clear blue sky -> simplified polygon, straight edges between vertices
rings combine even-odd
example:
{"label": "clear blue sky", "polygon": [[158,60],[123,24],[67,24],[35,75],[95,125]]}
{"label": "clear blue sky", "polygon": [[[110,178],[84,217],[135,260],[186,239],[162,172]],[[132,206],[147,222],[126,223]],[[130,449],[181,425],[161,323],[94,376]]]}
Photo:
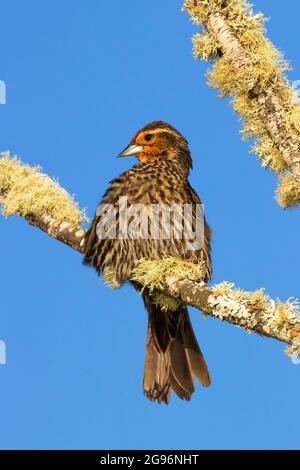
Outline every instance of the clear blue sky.
{"label": "clear blue sky", "polygon": [[[30,164],[38,164],[72,193],[91,216],[109,181],[133,164],[135,160],[115,158],[141,126],[154,119],[166,120],[180,129],[190,142],[194,163],[191,181],[205,202],[207,218],[213,229],[214,282],[228,280],[249,291],[264,286],[271,296],[286,299],[300,294],[299,210],[282,211],[273,199],[277,176],[263,170],[239,135],[240,125],[228,102],[217,99],[217,92],[206,87],[206,65],[192,59],[191,36],[197,29],[181,10],[181,0],[154,0],[150,3],[137,0],[107,2],[95,0],[26,1],[10,0],[1,4],[1,79],[7,84],[7,104],[0,106],[1,150],[9,149]],[[190,403],[174,398],[168,407],[151,403],[141,394],[146,332],[146,315],[140,297],[129,287],[113,292],[100,281],[93,271],[81,265],[81,256],[15,217],[7,221],[0,217],[1,296],[0,337],[7,344],[7,365],[0,367],[0,398],[1,406],[0,447],[4,449],[18,448],[181,449],[299,448],[299,412],[300,366],[295,366],[284,354],[284,345],[272,340],[258,337],[214,319],[202,320],[197,310],[191,312],[196,331],[213,375],[212,387],[204,391],[199,386]],[[300,79],[300,64],[298,39],[300,4],[294,0],[286,0],[283,8],[280,3],[257,0],[254,5],[272,19],[268,26],[269,36],[290,58],[295,70],[289,74],[292,80]]]}

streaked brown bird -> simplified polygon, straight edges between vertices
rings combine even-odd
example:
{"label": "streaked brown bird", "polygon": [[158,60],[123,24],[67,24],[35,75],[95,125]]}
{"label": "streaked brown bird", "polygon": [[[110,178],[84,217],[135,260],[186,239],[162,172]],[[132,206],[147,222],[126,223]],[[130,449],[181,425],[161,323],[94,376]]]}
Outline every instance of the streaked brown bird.
{"label": "streaked brown bird", "polygon": [[[130,169],[111,182],[101,202],[101,207],[112,206],[117,208],[116,214],[117,228],[120,228],[120,197],[127,197],[127,212],[130,205],[138,204],[144,207],[186,205],[192,206],[192,225],[195,229],[195,207],[201,203],[200,199],[189,183],[188,178],[193,163],[187,140],[173,127],[165,122],[155,121],[140,130],[120,156],[137,156],[139,162]],[[194,390],[194,377],[204,386],[210,385],[210,373],[196,339],[186,306],[181,306],[175,311],[166,311],[154,303],[152,294],[147,290],[134,281],[133,286],[141,292],[148,315],[148,332],[144,376],[144,392],[150,400],[169,403],[172,389],[181,399],[189,400]],[[211,231],[204,218],[204,231],[203,244],[195,249],[187,249],[186,239],[174,236],[173,230],[169,238],[164,236],[164,225],[159,218],[159,232],[157,237],[104,237],[98,233],[102,215],[97,211],[86,239],[85,263],[94,267],[99,274],[103,274],[107,270],[113,270],[117,280],[121,284],[130,278],[130,274],[141,259],[161,260],[167,257],[173,257],[192,260],[196,262],[204,261],[207,273],[205,281],[209,280],[212,272],[210,250]],[[150,209],[147,214],[150,220],[154,213]],[[176,224],[173,216],[172,223]]]}

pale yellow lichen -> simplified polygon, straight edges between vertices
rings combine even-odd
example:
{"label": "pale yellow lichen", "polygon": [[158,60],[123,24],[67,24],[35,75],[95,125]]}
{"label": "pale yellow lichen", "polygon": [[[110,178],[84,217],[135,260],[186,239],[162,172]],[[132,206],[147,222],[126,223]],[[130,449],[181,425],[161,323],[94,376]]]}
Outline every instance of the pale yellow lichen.
{"label": "pale yellow lichen", "polygon": [[117,289],[121,287],[121,284],[117,279],[115,272],[111,269],[106,269],[103,274],[102,277],[103,280],[105,284],[107,284],[110,288],[115,289]]}
{"label": "pale yellow lichen", "polygon": [[288,356],[292,358],[293,362],[297,365],[299,365],[300,363],[300,338],[298,337],[299,338],[295,338],[290,345],[286,348],[285,352]]}
{"label": "pale yellow lichen", "polygon": [[[213,59],[213,66],[208,75],[208,84],[220,90],[220,97],[230,96],[234,109],[240,116],[243,122],[242,134],[244,139],[255,139],[252,149],[258,156],[263,166],[280,174],[287,170],[287,165],[280,149],[271,139],[268,127],[268,122],[261,111],[261,104],[256,97],[256,90],[271,89],[282,105],[285,118],[285,135],[299,135],[300,146],[300,106],[295,99],[295,91],[286,78],[286,73],[289,69],[289,63],[284,59],[283,54],[265,37],[265,25],[266,19],[262,13],[254,14],[251,5],[245,0],[185,0],[184,6],[196,24],[202,25],[203,30],[194,37],[194,56],[206,60]],[[218,38],[209,33],[210,18],[218,13],[226,22],[233,36],[241,46],[246,61],[245,66],[236,67],[235,59],[222,50],[218,43]],[[288,176],[283,180],[282,187],[278,192],[277,198],[283,207],[294,207],[300,200],[300,190],[297,184]],[[291,195],[287,194],[290,187]]]}
{"label": "pale yellow lichen", "polygon": [[282,301],[277,300],[276,305],[276,309],[275,313],[271,319],[269,323],[271,328],[276,331],[280,331],[288,334],[291,328],[291,325],[295,323],[300,321],[299,308],[299,303],[297,299],[290,299],[285,303],[280,302]]}
{"label": "pale yellow lichen", "polygon": [[215,296],[218,296],[227,295],[233,292],[234,284],[226,281],[215,285],[213,288],[213,292]]}
{"label": "pale yellow lichen", "polygon": [[185,260],[173,257],[167,257],[160,260],[149,260],[145,259],[140,261],[136,268],[132,271],[130,279],[148,287],[152,291],[163,288],[164,284],[166,278],[173,278],[177,280],[187,279],[190,280],[198,281],[204,278],[208,274],[203,260],[196,263],[190,260]]}
{"label": "pale yellow lichen", "polygon": [[290,299],[284,303],[279,300],[274,301],[265,293],[264,289],[260,289],[254,292],[243,291],[235,288],[234,284],[224,282],[213,287],[213,294],[209,300],[210,305],[214,310],[214,314],[223,319],[230,316],[234,318],[242,318],[245,322],[244,326],[247,328],[254,328],[260,321],[266,333],[275,335],[278,334],[283,335],[292,341],[292,331],[295,325],[300,329],[300,321],[299,302],[295,299]]}
{"label": "pale yellow lichen", "polygon": [[157,291],[152,293],[152,297],[153,301],[154,304],[160,306],[161,310],[164,311],[177,311],[180,306],[183,303],[173,297],[170,296],[163,293]]}
{"label": "pale yellow lichen", "polygon": [[275,48],[273,44],[264,36],[260,30],[248,29],[238,36],[239,40],[243,47],[246,53],[248,58],[252,64],[251,72],[253,72],[251,79],[255,82],[259,82],[263,88],[271,84],[275,86],[282,84],[286,85],[289,91],[288,93],[290,96],[290,89],[286,78],[285,73],[290,70],[290,65],[284,58],[282,52]]}
{"label": "pale yellow lichen", "polygon": [[281,153],[271,139],[266,136],[264,140],[252,147],[252,151],[257,154],[262,164],[262,166],[278,173],[284,173],[287,169],[287,165]]}
{"label": "pale yellow lichen", "polygon": [[215,61],[214,66],[207,74],[209,86],[213,87],[219,90],[221,99],[230,95],[234,96],[241,93],[248,89],[240,78],[235,72],[235,68],[231,60],[228,59],[226,55],[224,55]]}
{"label": "pale yellow lichen", "polygon": [[219,284],[218,284],[213,287],[213,291],[216,296],[224,296],[232,295],[236,301],[241,302],[239,303],[246,302],[247,304],[251,303],[256,304],[259,308],[263,306],[270,298],[265,294],[264,289],[260,289],[256,291],[252,292],[242,291],[244,290],[236,289],[234,283],[224,282]]}
{"label": "pale yellow lichen", "polygon": [[207,61],[214,58],[218,53],[219,49],[219,45],[217,40],[214,36],[207,33],[202,32],[195,35],[193,39],[194,55],[198,58]]}
{"label": "pale yellow lichen", "polygon": [[210,297],[209,302],[219,317],[223,319],[227,316],[233,316],[237,318],[244,318],[248,323],[248,327],[254,327],[256,324],[256,320],[251,314],[250,307],[252,306],[255,311],[263,311],[263,310],[267,303],[268,299],[263,289],[253,292],[247,292],[234,288],[234,284],[224,282],[213,286],[213,295]]}
{"label": "pale yellow lichen", "polygon": [[[249,22],[253,25],[260,25],[265,21],[262,14],[253,15],[251,7],[246,0],[203,0],[199,1],[191,0],[185,0],[184,3],[183,8],[187,10],[196,24],[202,24],[206,22],[208,15],[215,13],[221,12],[225,15],[230,16],[231,22],[238,28],[242,30],[246,27],[249,27]],[[246,18],[240,15],[241,10],[245,13]]]}
{"label": "pale yellow lichen", "polygon": [[298,96],[299,91],[298,91],[296,96],[294,96],[295,106],[291,113],[290,118],[290,124],[295,128],[297,132],[300,132],[300,104],[296,104],[299,102],[299,94]]}
{"label": "pale yellow lichen", "polygon": [[75,227],[88,220],[84,212],[79,209],[78,205],[70,195],[55,181],[45,174],[41,173],[40,167],[33,167],[23,164],[15,157],[9,159],[9,153],[5,152],[0,155],[0,204],[2,207],[2,212],[4,216],[19,215],[25,217],[29,216],[34,217],[49,216],[56,222],[67,222]]}
{"label": "pale yellow lichen", "polygon": [[276,199],[280,206],[284,208],[291,208],[296,207],[300,200],[300,178],[297,178],[289,173],[279,178],[279,185],[276,192]]}

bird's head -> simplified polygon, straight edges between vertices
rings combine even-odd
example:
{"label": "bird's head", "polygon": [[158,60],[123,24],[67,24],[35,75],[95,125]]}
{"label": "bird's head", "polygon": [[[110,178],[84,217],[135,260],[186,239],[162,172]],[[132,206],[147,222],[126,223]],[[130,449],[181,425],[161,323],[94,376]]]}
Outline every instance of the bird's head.
{"label": "bird's head", "polygon": [[130,143],[120,155],[120,157],[135,155],[143,163],[163,159],[180,161],[187,169],[192,168],[192,162],[187,140],[172,126],[162,121],[156,121],[147,125],[137,132]]}

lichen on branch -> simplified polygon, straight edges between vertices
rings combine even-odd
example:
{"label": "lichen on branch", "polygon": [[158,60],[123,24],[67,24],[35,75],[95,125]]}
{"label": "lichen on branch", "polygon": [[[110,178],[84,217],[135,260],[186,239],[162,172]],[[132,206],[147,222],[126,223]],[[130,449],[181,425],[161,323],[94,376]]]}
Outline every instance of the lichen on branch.
{"label": "lichen on branch", "polygon": [[266,19],[262,13],[254,14],[251,6],[246,0],[185,0],[184,7],[195,22],[203,27],[193,40],[195,57],[211,61],[212,66],[208,73],[208,84],[218,89],[221,97],[230,97],[234,109],[240,116],[244,124],[242,132],[244,139],[254,139],[252,151],[256,153],[264,167],[293,179],[293,191],[289,192],[289,188],[282,178],[276,194],[278,203],[283,207],[295,207],[300,201],[300,105],[296,103],[294,90],[286,76],[289,66],[283,55],[265,36],[265,25]]}
{"label": "lichen on branch", "polygon": [[0,155],[0,206],[4,216],[18,215],[25,218],[30,223],[36,226],[36,221],[39,221],[40,228],[52,236],[64,242],[73,240],[76,244],[77,240],[82,240],[84,233],[80,225],[88,220],[84,210],[80,210],[73,197],[54,180],[42,172],[40,167],[33,167],[24,164],[16,157],[10,158],[9,152],[2,152]]}
{"label": "lichen on branch", "polygon": [[17,157],[10,158],[9,152],[4,152],[2,158],[0,158],[0,203],[2,207],[2,212],[4,216],[18,215],[25,217],[29,215],[34,216],[47,215],[61,222],[68,222],[73,225],[79,225],[83,222],[88,220],[84,211],[80,210],[78,205],[65,189],[60,186],[58,182],[52,179],[47,175],[41,172],[41,168],[25,165],[19,161]]}
{"label": "lichen on branch", "polygon": [[152,291],[163,288],[164,280],[175,276],[177,280],[188,279],[186,280],[200,281],[207,276],[207,271],[205,263],[201,259],[198,264],[192,260],[187,259],[185,260],[172,257],[166,257],[161,260],[141,260],[135,269],[131,272],[131,280],[135,281],[148,287]]}

